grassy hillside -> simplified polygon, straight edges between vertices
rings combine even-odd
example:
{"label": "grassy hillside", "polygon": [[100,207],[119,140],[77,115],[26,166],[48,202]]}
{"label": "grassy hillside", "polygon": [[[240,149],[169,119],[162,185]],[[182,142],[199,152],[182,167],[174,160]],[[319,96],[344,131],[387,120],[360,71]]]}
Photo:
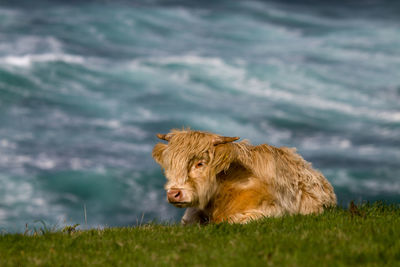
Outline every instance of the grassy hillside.
{"label": "grassy hillside", "polygon": [[149,224],[138,227],[114,228],[99,230],[74,231],[73,227],[55,232],[48,231],[41,234],[5,234],[0,236],[0,266],[24,266],[28,265],[61,266],[102,265],[113,266],[235,266],[339,266],[349,265],[378,266],[400,266],[400,207],[379,204],[356,206],[346,210],[338,208],[330,210],[321,215],[301,216],[288,216],[281,218],[270,218],[244,225],[233,225],[223,224],[203,226],[189,226]]}

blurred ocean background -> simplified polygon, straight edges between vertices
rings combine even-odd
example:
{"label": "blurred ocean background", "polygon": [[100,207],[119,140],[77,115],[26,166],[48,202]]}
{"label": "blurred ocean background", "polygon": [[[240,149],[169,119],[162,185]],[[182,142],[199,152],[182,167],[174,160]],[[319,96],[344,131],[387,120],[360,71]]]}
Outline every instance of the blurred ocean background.
{"label": "blurred ocean background", "polygon": [[158,140],[154,135],[185,126],[250,140],[254,144],[266,143],[276,146],[297,147],[301,155],[324,173],[334,186],[340,205],[347,206],[350,200],[400,202],[400,1],[173,1],[30,1],[0,0],[0,231],[23,231],[25,225],[42,219],[49,225],[84,224],[84,206],[86,206],[88,227],[105,226],[127,226],[151,220],[177,222],[182,211],[168,204],[163,187],[165,180],[158,165],[151,159],[151,149]]}

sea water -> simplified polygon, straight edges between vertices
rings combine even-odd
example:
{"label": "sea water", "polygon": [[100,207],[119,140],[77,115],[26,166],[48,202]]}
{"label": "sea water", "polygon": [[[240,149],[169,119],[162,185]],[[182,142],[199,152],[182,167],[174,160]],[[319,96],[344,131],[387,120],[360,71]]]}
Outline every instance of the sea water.
{"label": "sea water", "polygon": [[164,222],[177,222],[182,211],[167,204],[163,186],[165,179],[159,167],[151,158],[151,149],[158,141],[154,134],[166,133],[172,128],[188,127],[248,139],[254,144],[296,147],[301,155],[323,173],[335,188],[339,204],[347,207],[349,200],[400,202],[400,4],[396,1],[82,1],[23,1],[1,0],[0,5],[0,229],[7,231],[22,231],[25,226],[40,220],[51,226],[79,223],[87,227],[125,225],[130,226],[153,220]]}

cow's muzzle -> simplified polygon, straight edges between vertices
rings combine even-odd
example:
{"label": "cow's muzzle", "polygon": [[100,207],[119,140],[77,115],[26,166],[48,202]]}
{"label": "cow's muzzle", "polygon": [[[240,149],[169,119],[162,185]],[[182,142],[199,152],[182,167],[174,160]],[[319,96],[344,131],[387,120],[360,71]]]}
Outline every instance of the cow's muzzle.
{"label": "cow's muzzle", "polygon": [[170,203],[172,203],[181,202],[183,198],[183,194],[182,190],[181,190],[177,188],[172,188],[167,191],[167,198]]}
{"label": "cow's muzzle", "polygon": [[182,190],[178,188],[172,188],[167,191],[167,196],[168,202],[172,204],[177,207],[185,207],[189,205],[189,202],[185,199],[184,190]]}

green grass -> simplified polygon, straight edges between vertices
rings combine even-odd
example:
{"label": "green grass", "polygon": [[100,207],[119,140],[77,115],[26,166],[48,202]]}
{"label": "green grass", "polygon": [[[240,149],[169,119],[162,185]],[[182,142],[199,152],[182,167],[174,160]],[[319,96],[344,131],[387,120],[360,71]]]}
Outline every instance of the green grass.
{"label": "green grass", "polygon": [[61,231],[37,231],[32,234],[0,234],[0,266],[27,266],[31,265],[52,266],[78,266],[87,265],[110,266],[275,266],[351,266],[355,265],[370,266],[400,266],[400,206],[379,204],[363,205],[346,210],[340,208],[329,210],[321,215],[299,216],[287,216],[280,218],[269,218],[244,225],[221,224],[204,226],[189,226],[150,224],[134,227],[99,229],[81,231],[72,226]]}

